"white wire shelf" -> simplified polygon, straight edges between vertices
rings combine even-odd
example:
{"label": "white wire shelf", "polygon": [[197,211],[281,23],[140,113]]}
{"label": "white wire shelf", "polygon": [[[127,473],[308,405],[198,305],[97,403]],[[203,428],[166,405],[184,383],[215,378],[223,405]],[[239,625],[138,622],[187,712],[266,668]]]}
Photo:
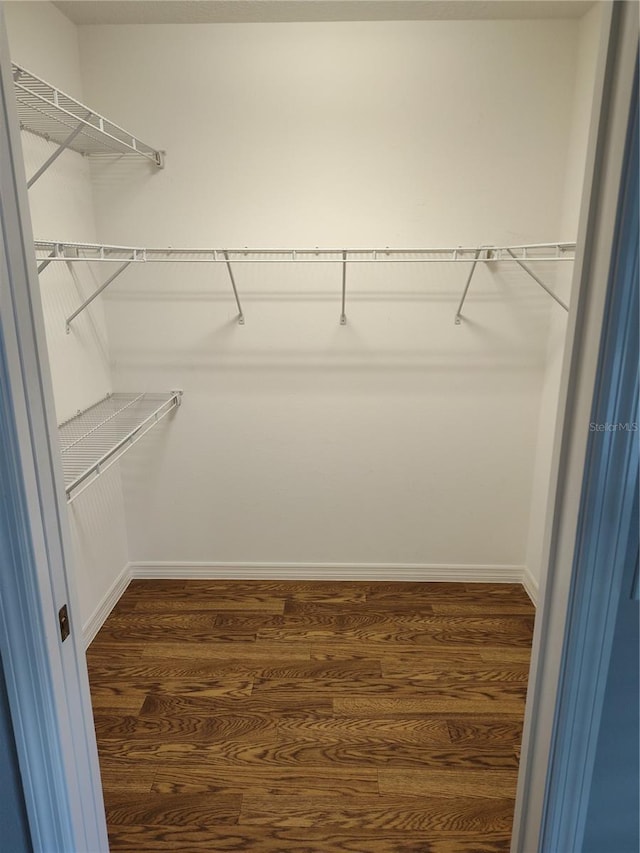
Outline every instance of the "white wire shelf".
{"label": "white wire shelf", "polygon": [[[12,63],[15,95],[21,128],[55,143],[61,147],[56,151],[53,160],[65,147],[85,155],[111,154],[132,155],[149,160],[159,167],[163,167],[163,153],[142,141],[121,127],[15,63]],[[29,182],[30,186],[52,162],[51,157]]]}
{"label": "white wire shelf", "polygon": [[526,265],[533,262],[574,261],[576,244],[572,242],[525,244],[520,245],[440,248],[325,248],[268,249],[242,248],[229,249],[208,248],[146,248],[118,246],[101,244],[36,240],[34,244],[39,274],[52,262],[113,263],[120,265],[66,320],[66,329],[69,334],[71,322],[131,264],[146,263],[222,263],[226,265],[238,311],[238,322],[242,325],[245,320],[232,267],[237,264],[302,263],[340,264],[342,268],[342,294],[340,324],[346,324],[347,267],[351,264],[406,263],[459,263],[472,264],[455,317],[455,324],[461,325],[462,311],[476,267],[480,264],[510,263],[518,265],[563,309],[568,311],[568,305]]}
{"label": "white wire shelf", "polygon": [[65,488],[68,502],[72,502],[78,496],[163,418],[180,405],[182,391],[174,391],[162,393],[114,393],[60,425],[58,431],[62,457]]}
{"label": "white wire shelf", "polygon": [[507,246],[435,248],[285,248],[145,248],[83,243],[36,240],[34,244],[38,261],[92,262],[176,263],[344,263],[447,263],[539,261],[570,261],[574,259],[576,244],[569,242],[545,243]]}

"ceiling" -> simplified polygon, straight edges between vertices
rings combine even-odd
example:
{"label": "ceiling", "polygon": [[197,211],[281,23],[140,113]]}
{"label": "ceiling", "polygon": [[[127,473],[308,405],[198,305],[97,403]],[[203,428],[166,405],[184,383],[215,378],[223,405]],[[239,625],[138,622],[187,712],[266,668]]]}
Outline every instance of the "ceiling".
{"label": "ceiling", "polygon": [[594,0],[54,0],[54,5],[68,18],[76,24],[153,24],[271,22],[341,21],[364,20],[437,20],[579,18],[594,5]]}

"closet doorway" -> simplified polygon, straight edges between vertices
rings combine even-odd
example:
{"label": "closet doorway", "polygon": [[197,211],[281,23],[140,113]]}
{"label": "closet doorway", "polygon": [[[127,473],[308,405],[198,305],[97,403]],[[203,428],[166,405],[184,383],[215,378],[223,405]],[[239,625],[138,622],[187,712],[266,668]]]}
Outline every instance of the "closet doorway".
{"label": "closet doorway", "polygon": [[[138,408],[140,397],[163,388],[173,405],[156,429],[157,410],[117,435],[115,454],[134,441],[149,417],[155,428],[140,446],[106,471],[101,454],[87,469],[97,481],[74,505],[70,516],[76,555],[79,614],[89,643],[132,582],[190,583],[261,577],[334,578],[370,586],[392,582],[470,585],[523,584],[535,600],[541,569],[543,528],[564,331],[565,311],[575,240],[559,237],[560,226],[576,225],[600,20],[588,3],[581,18],[537,21],[525,29],[513,21],[451,22],[413,22],[340,22],[250,24],[144,24],[105,28],[60,17],[71,4],[49,6],[52,57],[33,38],[27,8],[8,7],[16,89],[30,82],[59,103],[62,90],[44,80],[60,73],[76,104],[99,100],[98,133],[117,134],[102,118],[124,103],[122,126],[138,125],[142,139],[166,130],[168,155],[147,157],[139,172],[140,140],[130,137],[131,155],[78,157],[71,142],[40,172],[60,144],[25,126],[23,137],[33,216],[58,420],[67,424],[120,392],[136,398],[101,420],[100,427]],[[496,124],[465,163],[458,155],[463,122],[451,109],[449,129],[424,133],[443,92],[424,85],[446,68],[456,95],[470,78],[456,75],[465,44],[493,56],[498,41],[516,67],[513,88],[528,81],[539,121],[520,129],[516,145],[483,171],[472,158],[496,147]],[[229,122],[225,135],[216,109],[212,151],[170,118],[201,101],[203,79]],[[279,100],[291,68],[304,68],[300,39],[291,40],[292,27],[308,36],[309,72],[334,85],[325,101]],[[529,174],[531,206],[518,208],[508,186],[493,209],[486,201],[505,163],[522,176],[536,151],[543,171]],[[160,61],[193,40],[189,66],[176,64],[162,89],[165,110],[143,120],[138,105],[153,99]],[[438,184],[447,147],[460,168],[452,179],[465,187],[472,172],[480,182],[467,197],[472,209],[446,211],[441,200],[461,197]],[[359,76],[379,55],[397,75],[370,100]],[[416,116],[397,97],[407,70],[420,93],[432,91],[428,109]],[[173,254],[196,232],[210,256],[187,268]],[[204,73],[197,47],[228,68],[225,50],[237,59],[234,79]],[[421,169],[404,156],[388,159],[389,173],[380,168],[384,151],[416,156],[413,141],[429,142]],[[533,73],[534,47],[553,33],[548,69]],[[471,124],[504,106],[492,88],[493,101],[462,115]],[[68,227],[74,239],[39,240],[47,221]],[[342,221],[330,217],[328,174],[337,180]],[[314,234],[324,235],[317,248],[336,255],[323,263],[293,256],[314,249]],[[310,130],[325,152],[313,175],[306,144]],[[247,86],[252,66],[270,69],[260,93]],[[375,137],[371,122],[378,112],[397,135]],[[245,246],[287,246],[275,258]],[[494,84],[504,77],[501,63],[485,65]],[[575,98],[570,116],[561,117],[561,99]],[[50,207],[73,189],[74,206]],[[434,242],[410,239],[417,230],[434,234]],[[102,76],[105,55],[122,60]],[[207,201],[217,188],[222,202],[212,210]],[[289,221],[294,196],[305,204]],[[353,44],[370,63],[353,62]],[[327,129],[342,129],[332,149]],[[72,364],[76,382],[60,381]],[[342,125],[347,100],[357,106]],[[460,245],[454,235],[453,222],[466,236]],[[178,174],[168,171],[173,148]],[[558,171],[559,153],[570,168]],[[262,155],[254,140],[261,127]]]}

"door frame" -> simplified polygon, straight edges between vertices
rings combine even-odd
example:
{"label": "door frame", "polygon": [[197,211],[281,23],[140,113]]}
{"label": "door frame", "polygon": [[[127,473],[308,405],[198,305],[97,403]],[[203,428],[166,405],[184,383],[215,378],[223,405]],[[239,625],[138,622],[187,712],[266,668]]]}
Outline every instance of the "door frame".
{"label": "door frame", "polygon": [[[576,611],[575,580],[586,568],[575,564],[581,545],[579,537],[584,480],[589,474],[589,425],[594,418],[594,401],[600,377],[600,342],[605,329],[611,271],[615,260],[621,192],[625,179],[625,156],[638,50],[638,8],[635,2],[617,2],[602,7],[605,18],[602,30],[582,204],[566,346],[560,390],[560,404],[546,522],[544,546],[546,572],[541,585],[534,634],[511,853],[580,849],[571,845],[579,838],[575,820],[573,834],[563,834],[561,847],[551,847],[550,820],[564,810],[566,819],[575,806],[576,788],[557,786],[560,776],[584,784],[588,770],[589,738],[575,739],[581,726],[593,727],[599,714],[597,701],[578,711],[575,703],[563,729],[557,727],[558,702],[581,680],[583,696],[596,694],[605,688],[596,646],[585,648],[581,657],[569,658],[565,640],[568,630],[591,607],[603,639],[608,622],[607,599],[617,581],[613,574],[579,603],[584,613]],[[593,561],[588,568],[590,583],[596,580],[596,566]]]}
{"label": "door frame", "polygon": [[[0,645],[30,832],[34,853],[85,851],[107,853],[108,843],[85,656],[73,579],[69,524],[64,490],[45,337],[13,81],[3,9],[0,5],[0,551],[4,560],[0,577]],[[62,643],[58,622],[58,610],[66,604],[70,612],[71,635]]]}
{"label": "door frame", "polygon": [[[53,399],[32,243],[32,233],[5,26],[0,2],[0,264],[0,467],[3,477],[1,499],[10,511],[10,560],[0,576],[0,641],[32,840],[35,853],[82,851],[108,853],[108,844],[86,665],[73,580],[69,528],[56,439]],[[582,251],[576,260],[568,341],[561,390],[561,402],[545,541],[549,569],[540,590],[512,848],[517,853],[539,850],[547,776],[553,754],[552,735],[571,582],[590,414],[597,373],[598,344],[604,318],[605,293],[614,245],[615,224],[637,39],[636,3],[602,3],[605,18],[596,101],[579,234]],[[72,633],[63,644],[60,640],[56,613],[65,602],[70,608]]]}
{"label": "door frame", "polygon": [[636,68],[616,230],[616,245],[609,283],[598,374],[591,420],[578,534],[553,738],[552,756],[544,810],[542,848],[552,850],[582,850],[598,741],[618,613],[622,599],[632,597],[631,568],[637,557],[638,427],[638,366],[640,357],[638,335],[638,237],[640,226],[638,215],[638,80]]}

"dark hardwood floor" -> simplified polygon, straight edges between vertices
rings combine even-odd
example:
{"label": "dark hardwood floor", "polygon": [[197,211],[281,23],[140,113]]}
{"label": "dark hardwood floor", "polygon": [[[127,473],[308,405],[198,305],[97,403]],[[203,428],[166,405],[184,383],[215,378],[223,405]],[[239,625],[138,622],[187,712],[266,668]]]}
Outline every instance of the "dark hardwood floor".
{"label": "dark hardwood floor", "polygon": [[534,611],[525,591],[517,585],[192,580],[186,581],[133,581],[90,647],[88,660],[111,847],[112,851],[209,851],[252,851],[268,853],[475,853],[509,850]]}

